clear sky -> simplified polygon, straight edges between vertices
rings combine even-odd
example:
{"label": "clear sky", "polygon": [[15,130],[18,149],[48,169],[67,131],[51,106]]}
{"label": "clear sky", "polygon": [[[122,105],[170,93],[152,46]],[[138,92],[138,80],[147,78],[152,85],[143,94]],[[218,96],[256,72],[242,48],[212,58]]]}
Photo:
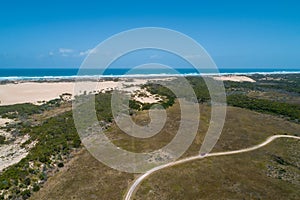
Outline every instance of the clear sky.
{"label": "clear sky", "polygon": [[[30,68],[35,67],[70,67],[74,68],[79,67],[89,49],[93,48],[102,41],[112,35],[133,28],[153,26],[169,28],[179,31],[195,39],[208,51],[219,67],[228,68],[268,68],[272,67],[300,69],[300,1],[265,1],[261,0],[243,1],[224,0],[220,1],[211,0],[185,1],[167,0],[111,1],[51,0],[19,0],[9,0],[0,2],[0,67]],[[160,56],[156,61],[165,57]],[[156,55],[149,55],[152,59]]]}

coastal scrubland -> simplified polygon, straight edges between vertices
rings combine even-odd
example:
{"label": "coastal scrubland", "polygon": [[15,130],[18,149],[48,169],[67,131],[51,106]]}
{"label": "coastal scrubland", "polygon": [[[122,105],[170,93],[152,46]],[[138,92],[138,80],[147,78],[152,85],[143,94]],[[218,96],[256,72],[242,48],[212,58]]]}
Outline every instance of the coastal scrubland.
{"label": "coastal scrubland", "polygon": [[[27,104],[22,104],[7,106],[0,106],[0,114],[2,118],[10,118],[14,120],[14,124],[7,124],[1,128],[14,132],[15,136],[24,135],[30,136],[23,146],[36,142],[33,147],[28,150],[28,155],[18,163],[11,166],[0,172],[0,198],[7,199],[121,199],[126,190],[137,174],[130,174],[114,170],[96,160],[89,153],[82,145],[75,128],[71,108],[71,102],[57,99],[39,105]],[[298,196],[300,186],[296,179],[299,175],[299,142],[286,139],[281,139],[258,151],[239,155],[196,161],[164,170],[153,175],[142,184],[134,198],[141,199],[186,199],[201,198],[214,199],[218,194],[223,198],[240,198],[242,194],[246,194],[245,198],[263,198],[276,197],[276,190],[284,194],[289,193],[291,199]],[[299,86],[298,75],[283,76],[273,75],[254,75],[250,77],[256,82],[243,82],[239,83],[224,81],[228,100],[228,107],[226,120],[222,134],[213,151],[215,152],[233,150],[249,147],[263,141],[269,136],[277,134],[299,135],[300,126],[299,121],[300,108],[296,101],[300,95],[298,90]],[[141,87],[161,99],[157,103],[167,109],[167,122],[162,131],[153,137],[146,139],[132,138],[118,128],[114,122],[110,108],[111,92],[96,94],[96,107],[98,120],[105,126],[105,133],[115,145],[130,151],[139,152],[149,152],[162,147],[171,141],[176,134],[180,121],[180,105],[172,92],[159,84],[145,84]],[[197,155],[210,121],[210,97],[204,81],[198,77],[188,77],[187,79],[194,88],[201,114],[198,132],[192,144],[182,157]],[[146,125],[150,121],[148,110],[154,103],[142,103],[132,99],[130,103],[130,111],[133,121],[140,125]],[[268,188],[272,194],[263,190],[264,184],[270,184]],[[11,142],[2,137],[2,143]],[[209,192],[217,190],[213,195]]]}

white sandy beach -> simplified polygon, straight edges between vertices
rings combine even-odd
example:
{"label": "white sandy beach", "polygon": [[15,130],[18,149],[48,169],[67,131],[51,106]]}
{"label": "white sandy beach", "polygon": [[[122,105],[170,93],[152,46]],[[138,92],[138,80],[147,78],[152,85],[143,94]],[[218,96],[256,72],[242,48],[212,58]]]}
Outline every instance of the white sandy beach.
{"label": "white sandy beach", "polygon": [[[10,84],[0,85],[0,97],[1,105],[7,105],[21,103],[37,103],[41,101],[48,101],[57,98],[64,93],[68,93],[73,94],[74,82],[45,82],[41,83],[33,82],[23,82],[25,83]],[[119,84],[116,82],[109,81],[98,84],[97,90],[103,90],[116,87]],[[83,84],[89,84],[88,82]]]}
{"label": "white sandy beach", "polygon": [[[48,101],[59,97],[61,94],[66,93],[72,94],[74,97],[74,86],[78,83],[72,82],[21,82],[17,83],[12,83],[0,85],[0,105],[9,105],[21,103],[31,103],[38,104],[43,101]],[[135,91],[139,90],[141,85],[146,83],[148,79],[124,79],[117,81],[101,81],[96,83],[89,81],[84,82],[80,82],[80,88],[84,88],[80,92],[92,93],[116,89],[122,90],[131,93]],[[154,98],[148,98],[148,103],[155,102]],[[158,79],[150,79],[153,80],[161,80],[162,78]],[[163,79],[168,81],[168,78]],[[145,101],[145,99],[142,100]]]}

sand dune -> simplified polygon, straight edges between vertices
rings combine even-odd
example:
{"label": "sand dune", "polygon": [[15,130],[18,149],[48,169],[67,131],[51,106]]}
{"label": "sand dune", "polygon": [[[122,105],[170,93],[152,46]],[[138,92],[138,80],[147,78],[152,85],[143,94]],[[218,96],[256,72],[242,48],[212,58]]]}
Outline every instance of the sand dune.
{"label": "sand dune", "polygon": [[216,80],[226,81],[241,82],[257,82],[249,77],[245,76],[229,75],[227,76],[214,76],[213,78]]}

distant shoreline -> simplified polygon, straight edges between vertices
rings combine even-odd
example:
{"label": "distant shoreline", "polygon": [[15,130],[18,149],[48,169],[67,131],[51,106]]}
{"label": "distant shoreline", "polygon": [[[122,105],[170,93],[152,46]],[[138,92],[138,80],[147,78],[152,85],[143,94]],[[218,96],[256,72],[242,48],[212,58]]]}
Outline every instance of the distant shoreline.
{"label": "distant shoreline", "polygon": [[225,73],[205,73],[199,74],[195,73],[179,74],[163,74],[165,73],[159,74],[136,74],[114,75],[86,75],[58,76],[18,76],[0,77],[0,84],[1,82],[10,81],[37,81],[48,82],[46,81],[63,82],[63,81],[70,82],[80,80],[82,81],[87,80],[91,81],[96,80],[103,79],[103,80],[107,79],[122,78],[163,78],[181,76],[233,76],[231,75],[238,76],[250,76],[258,74],[261,75],[270,75],[291,74],[300,74],[300,71],[278,71],[274,72],[237,72],[229,73],[231,72]]}
{"label": "distant shoreline", "polygon": [[[86,86],[86,93],[93,93],[109,91],[116,89],[120,89],[128,92],[132,94],[136,91],[140,90],[142,85],[146,83],[150,80],[167,80],[175,76],[162,74],[160,75],[151,75],[113,76],[83,76],[68,78],[64,77],[38,78],[36,77],[32,79],[28,78],[22,79],[0,80],[0,106],[5,105],[9,105],[21,103],[30,103],[37,104],[57,98],[60,98],[62,94],[70,94],[73,99],[75,95],[74,88],[77,82],[83,82],[79,84]],[[247,74],[243,73],[227,73],[217,75],[213,74],[205,75],[220,81],[247,82],[256,82],[257,77],[250,77],[256,73],[252,74],[248,73]],[[287,74],[300,74],[300,72],[295,73],[287,72],[289,73],[279,72],[275,73],[259,73],[265,75],[274,74],[278,75]],[[182,74],[181,76],[200,76],[193,74],[186,75]]]}
{"label": "distant shoreline", "polygon": [[[66,69],[68,68],[33,68],[31,69],[27,68],[23,69],[11,68],[0,68],[0,82],[5,81],[50,81],[61,80],[70,81],[79,79],[81,80],[88,79],[93,80],[97,79],[116,78],[154,78],[158,77],[160,78],[174,76],[219,76],[236,75],[240,75],[249,76],[257,74],[265,75],[280,74],[300,74],[300,69],[273,69],[269,68],[263,69],[247,68],[227,69],[223,68],[219,69],[219,74],[217,70],[207,69],[201,69],[201,75],[197,70],[193,68],[164,69],[135,69],[134,72],[129,73],[131,69],[122,68],[118,68],[106,69],[102,74],[101,69],[80,69],[80,72],[78,74],[78,69],[72,68]],[[174,70],[176,70],[178,72],[178,74],[174,74]]]}

